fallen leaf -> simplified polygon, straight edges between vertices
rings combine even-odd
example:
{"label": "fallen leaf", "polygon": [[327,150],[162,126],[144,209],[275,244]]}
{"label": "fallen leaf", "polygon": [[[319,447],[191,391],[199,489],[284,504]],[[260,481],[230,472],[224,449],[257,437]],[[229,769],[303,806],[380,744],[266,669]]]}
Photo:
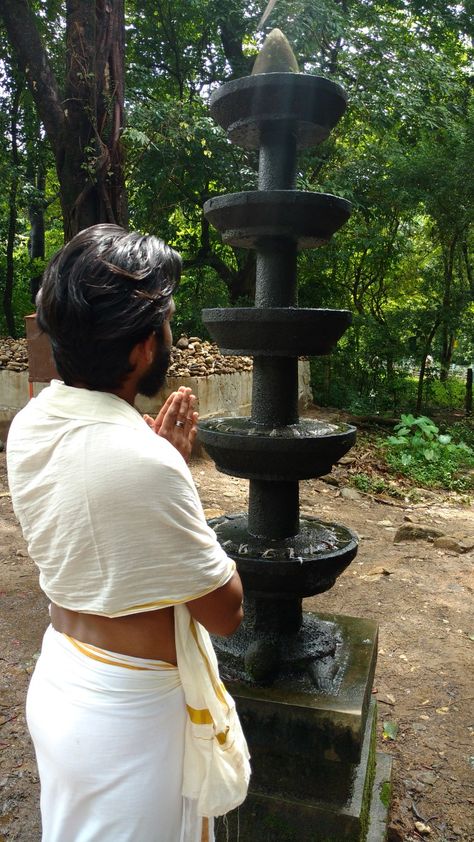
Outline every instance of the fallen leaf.
{"label": "fallen leaf", "polygon": [[383,733],[382,735],[384,740],[395,740],[397,736],[398,730],[398,726],[395,722],[385,721],[383,724]]}
{"label": "fallen leaf", "polygon": [[449,708],[448,706],[444,706],[436,709],[436,713],[440,714],[441,715],[445,715],[449,712]]}

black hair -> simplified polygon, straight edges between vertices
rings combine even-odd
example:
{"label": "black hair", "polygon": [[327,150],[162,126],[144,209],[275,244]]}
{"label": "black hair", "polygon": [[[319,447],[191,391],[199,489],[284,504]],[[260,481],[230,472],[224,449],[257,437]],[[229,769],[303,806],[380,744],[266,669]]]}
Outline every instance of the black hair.
{"label": "black hair", "polygon": [[119,388],[132,370],[129,359],[131,349],[154,331],[162,336],[162,327],[170,308],[172,295],[179,281],[181,270],[180,255],[155,236],[144,236],[111,224],[99,224],[83,230],[54,255],[44,273],[42,285],[37,300],[37,321],[41,329],[49,336],[58,373],[67,385],[84,384],[90,389],[107,390]]}

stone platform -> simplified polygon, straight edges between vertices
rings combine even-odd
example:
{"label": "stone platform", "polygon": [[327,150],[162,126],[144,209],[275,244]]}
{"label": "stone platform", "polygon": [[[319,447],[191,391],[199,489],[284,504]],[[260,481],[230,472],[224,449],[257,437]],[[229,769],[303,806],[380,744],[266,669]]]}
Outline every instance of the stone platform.
{"label": "stone platform", "polygon": [[377,755],[375,749],[376,727],[376,709],[371,693],[377,653],[377,625],[371,620],[331,615],[318,615],[319,619],[339,626],[343,643],[336,656],[339,668],[332,691],[316,694],[309,689],[296,692],[283,679],[269,688],[252,687],[238,682],[225,682],[236,701],[251,753],[252,775],[249,797],[242,807],[217,823],[217,842],[236,837],[238,827],[241,842],[332,842],[381,842],[385,834],[387,809],[380,799],[380,793],[385,798],[390,779],[391,761],[384,755]]}

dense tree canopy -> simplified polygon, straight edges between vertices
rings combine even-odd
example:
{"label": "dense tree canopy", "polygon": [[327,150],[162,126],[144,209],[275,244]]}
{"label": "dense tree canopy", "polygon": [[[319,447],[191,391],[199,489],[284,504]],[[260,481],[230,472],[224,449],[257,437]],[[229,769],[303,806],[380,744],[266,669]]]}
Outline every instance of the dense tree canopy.
{"label": "dense tree canopy", "polygon": [[[471,365],[474,355],[472,319],[474,312],[473,246],[474,188],[471,172],[474,148],[474,2],[448,3],[442,0],[278,0],[261,32],[257,27],[266,4],[237,0],[129,0],[123,10],[120,0],[4,0],[0,12],[0,95],[3,107],[0,164],[4,187],[0,202],[0,281],[4,303],[4,328],[13,333],[28,306],[28,283],[60,241],[61,219],[66,237],[92,222],[114,219],[129,225],[161,234],[182,251],[186,270],[182,287],[179,326],[200,331],[200,307],[251,301],[255,263],[253,253],[224,246],[202,216],[202,204],[212,195],[256,187],[257,154],[232,147],[208,115],[208,94],[222,81],[249,73],[266,31],[278,25],[292,42],[302,71],[328,76],[343,85],[349,96],[349,110],[328,141],[300,157],[298,187],[340,194],[353,202],[352,219],[327,248],[300,254],[300,304],[306,306],[343,306],[355,311],[355,324],[332,361],[315,363],[315,378],[324,392],[337,382],[344,401],[353,393],[370,395],[383,383],[397,401],[397,372],[402,364],[424,372],[430,355],[445,380],[453,362]],[[347,389],[337,371],[346,372]]]}

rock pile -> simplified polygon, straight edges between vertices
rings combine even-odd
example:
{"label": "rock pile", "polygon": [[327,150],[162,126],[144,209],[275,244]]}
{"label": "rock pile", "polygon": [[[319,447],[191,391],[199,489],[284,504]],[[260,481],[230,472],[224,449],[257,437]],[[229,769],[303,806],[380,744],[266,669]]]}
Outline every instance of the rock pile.
{"label": "rock pile", "polygon": [[[177,341],[172,350],[171,362],[169,370],[169,376],[176,377],[188,377],[209,376],[215,374],[227,374],[239,371],[247,371],[252,369],[252,358],[242,356],[223,356],[216,345],[212,344],[197,337],[187,337],[182,335]],[[0,338],[0,368],[15,371],[23,371],[28,369],[27,343],[25,339]]]}
{"label": "rock pile", "polygon": [[26,340],[22,339],[15,340],[10,338],[4,338],[0,337],[0,369],[5,369],[18,372],[23,371],[28,369],[28,360]]}
{"label": "rock pile", "polygon": [[239,371],[247,371],[252,369],[252,358],[242,356],[222,356],[217,346],[194,336],[189,338],[183,335],[177,340],[176,344],[172,349],[171,363],[168,372],[169,376],[177,377],[192,376],[190,377],[207,376],[214,374],[227,374]]}

